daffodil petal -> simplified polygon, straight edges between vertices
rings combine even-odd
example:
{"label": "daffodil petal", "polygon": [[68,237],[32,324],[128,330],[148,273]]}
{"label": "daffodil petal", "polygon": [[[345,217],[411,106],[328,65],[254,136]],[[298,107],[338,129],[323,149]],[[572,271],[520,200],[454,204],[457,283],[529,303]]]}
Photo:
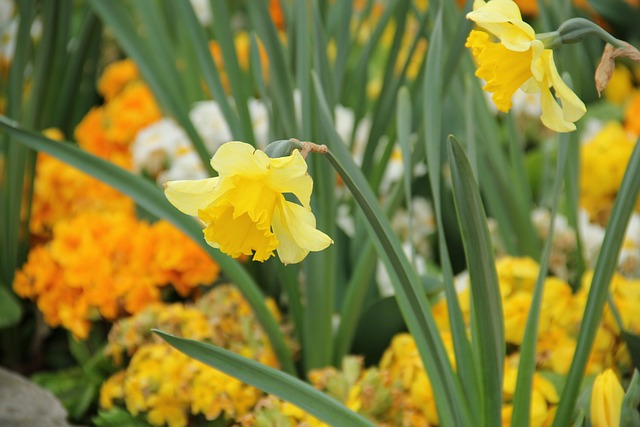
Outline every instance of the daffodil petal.
{"label": "daffodil petal", "polygon": [[328,236],[315,228],[316,224],[315,218],[312,212],[299,205],[285,201],[283,197],[281,202],[277,204],[273,219],[272,227],[275,235],[279,242],[277,250],[278,256],[284,264],[291,264],[300,262],[306,257],[309,251],[319,251],[324,249],[333,243],[332,239]]}
{"label": "daffodil petal", "polygon": [[266,175],[269,164],[269,159],[264,152],[257,150],[249,144],[237,141],[233,141],[221,145],[216,152],[211,160],[211,165],[218,173],[220,177],[239,174],[245,177],[252,177],[257,178]]}
{"label": "daffodil petal", "polygon": [[291,193],[295,195],[305,208],[309,208],[313,184],[311,176],[307,174],[307,165],[304,159],[298,150],[295,150],[291,156],[271,159],[271,166],[269,172],[269,186],[275,191],[282,193]]}
{"label": "daffodil petal", "polygon": [[574,123],[564,120],[562,109],[548,88],[541,88],[541,105],[542,111],[541,120],[544,125],[557,132],[567,132],[574,131],[576,128]]}
{"label": "daffodil petal", "polygon": [[473,21],[478,25],[495,35],[508,49],[516,51],[524,51],[528,49],[530,44],[535,38],[535,32],[531,26],[522,20],[521,14],[517,5],[511,0],[492,0],[487,3],[481,4],[480,3],[474,4],[474,10],[467,14],[467,18]]}
{"label": "daffodil petal", "polygon": [[565,120],[572,122],[579,120],[586,112],[586,108],[584,104],[579,98],[568,86],[561,77],[558,72],[554,62],[552,51],[549,51],[544,54],[549,57],[545,62],[547,69],[547,73],[550,79],[556,95],[561,100],[562,104],[563,116]]}
{"label": "daffodil petal", "polygon": [[215,191],[219,178],[216,177],[199,180],[193,180],[171,181],[165,183],[164,188],[165,195],[169,202],[182,212],[188,215],[194,216],[198,216],[198,210],[204,208],[215,199]]}

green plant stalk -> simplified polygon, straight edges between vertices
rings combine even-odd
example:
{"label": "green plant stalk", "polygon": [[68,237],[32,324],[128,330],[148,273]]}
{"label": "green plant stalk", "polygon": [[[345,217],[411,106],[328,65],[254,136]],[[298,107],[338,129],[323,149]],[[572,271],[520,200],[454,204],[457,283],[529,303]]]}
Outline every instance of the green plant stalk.
{"label": "green plant stalk", "polygon": [[[144,79],[150,87],[163,110],[172,115],[183,128],[189,137],[205,168],[211,174],[215,173],[208,161],[210,156],[200,136],[191,122],[187,112],[189,106],[170,77],[171,73],[165,69],[176,64],[164,64],[148,53],[148,48],[142,39],[136,34],[134,25],[124,9],[123,4],[115,1],[105,2],[98,0],[90,0],[90,4],[98,16],[111,28],[122,47],[130,57],[134,59]],[[220,105],[224,113],[224,105]],[[194,27],[189,25],[188,29]]]}
{"label": "green plant stalk", "polygon": [[515,427],[521,426],[525,427],[529,426],[530,420],[531,399],[533,386],[533,378],[536,366],[536,351],[539,322],[546,277],[548,270],[549,260],[552,248],[556,217],[561,196],[569,149],[569,143],[567,134],[561,134],[559,144],[559,149],[553,193],[551,218],[540,261],[539,272],[535,285],[520,352],[516,389],[513,401],[513,411],[511,425]]}
{"label": "green plant stalk", "polygon": [[602,315],[607,298],[609,286],[617,265],[617,261],[627,225],[635,204],[640,186],[640,168],[636,168],[640,161],[640,143],[636,142],[633,152],[629,160],[625,174],[613,207],[599,256],[596,263],[577,342],[576,349],[561,398],[559,402],[553,427],[565,426],[570,422],[589,355]]}
{"label": "green plant stalk", "polygon": [[52,124],[60,128],[64,135],[70,135],[72,128],[72,117],[74,102],[71,102],[79,95],[79,83],[82,79],[83,69],[89,56],[90,48],[92,41],[100,37],[101,25],[95,14],[88,5],[85,8],[77,37],[78,42],[69,60],[68,67],[64,74],[62,83],[60,87],[58,107],[53,114]]}
{"label": "green plant stalk", "polygon": [[[18,253],[21,237],[19,233],[21,229],[20,220],[25,172],[25,163],[28,149],[12,143],[10,134],[1,134],[0,139],[0,146],[4,162],[3,175],[0,181],[0,236],[3,249],[0,259],[0,283],[11,290],[14,274],[19,262]],[[9,70],[9,84],[7,96],[7,114],[17,119],[21,118],[23,114],[24,71],[28,65],[28,59],[31,53],[30,29],[36,2],[23,0],[19,4],[21,18],[18,27],[16,44],[25,48],[17,49]]]}
{"label": "green plant stalk", "polygon": [[[380,221],[382,214],[377,206],[371,203],[372,194],[364,195],[372,190],[365,191],[363,186],[356,184],[352,177],[333,154],[329,151],[326,157],[340,175],[367,219],[367,223],[376,237],[376,245],[379,255],[383,257],[396,291],[396,296],[410,331],[414,336],[433,387],[439,413],[443,425],[469,425],[464,422],[470,420],[470,414],[461,411],[459,405],[464,402],[459,385],[455,378],[436,325],[421,289],[418,280],[398,246],[399,242],[390,240],[391,231],[389,225]],[[421,345],[421,338],[426,340],[426,346]]]}
{"label": "green plant stalk", "polygon": [[194,47],[197,60],[205,82],[219,106],[226,120],[233,135],[250,135],[243,132],[243,127],[228,100],[221,81],[220,76],[208,46],[207,37],[195,14],[189,2],[173,2],[172,4],[185,23],[187,28],[187,33]]}
{"label": "green plant stalk", "polygon": [[295,369],[291,354],[277,323],[265,304],[264,296],[252,278],[238,262],[208,245],[202,237],[202,230],[199,224],[177,210],[168,202],[158,187],[146,180],[78,148],[73,144],[53,141],[42,136],[23,129],[16,123],[0,115],[0,128],[22,144],[34,150],[42,151],[60,160],[130,196],[142,207],[156,217],[168,220],[190,237],[216,261],[222,270],[244,295],[269,338],[283,370],[294,375]]}
{"label": "green plant stalk", "polygon": [[[440,421],[443,426],[470,425],[471,416],[466,407],[459,404],[464,401],[461,389],[450,363],[417,274],[404,255],[400,243],[377,203],[376,199],[363,174],[355,164],[347,148],[338,135],[332,122],[332,116],[323,94],[321,84],[314,73],[313,77],[321,122],[335,155],[330,150],[327,158],[340,175],[368,220],[366,224],[378,252],[384,262],[396,292],[396,297],[404,318],[415,340],[425,367],[431,381],[439,410]],[[343,166],[343,162],[348,165],[348,169]]]}
{"label": "green plant stalk", "polygon": [[521,139],[516,128],[515,118],[512,111],[507,116],[508,144],[511,169],[511,184],[517,189],[513,193],[516,200],[516,205],[519,211],[517,217],[521,219],[518,234],[520,237],[521,245],[523,254],[537,260],[540,253],[539,241],[532,223],[530,219],[530,214],[533,203],[524,160],[523,151],[521,144]]}
{"label": "green plant stalk", "polygon": [[[374,111],[373,118],[371,122],[371,128],[362,160],[362,167],[363,173],[367,176],[371,176],[373,169],[374,153],[393,115],[393,110],[396,106],[397,92],[400,86],[394,72],[406,25],[406,20],[409,2],[400,1],[395,9],[396,26],[394,38],[386,60],[386,63],[380,95],[374,107]],[[418,33],[416,39],[420,37]]]}
{"label": "green plant stalk", "polygon": [[[462,147],[454,137],[449,137],[448,149],[456,211],[460,226],[469,275],[473,312],[472,318],[476,325],[476,342],[474,346],[480,363],[481,392],[484,397],[482,401],[482,422],[484,426],[495,426],[501,424],[502,393],[502,383],[505,349],[504,326],[502,302],[489,230],[478,186],[475,181],[471,167]],[[482,326],[477,324],[481,318]]]}
{"label": "green plant stalk", "polygon": [[352,43],[350,28],[351,19],[353,12],[353,0],[343,0],[336,3],[333,7],[338,9],[339,20],[337,25],[336,44],[336,59],[333,67],[334,75],[335,91],[334,98],[339,100],[342,93],[346,66]]}
{"label": "green plant stalk", "polygon": [[235,354],[225,349],[201,342],[179,338],[154,329],[153,331],[171,345],[188,356],[262,390],[292,403],[304,411],[332,426],[351,426],[356,427],[365,426],[374,427],[372,423],[360,415],[350,410],[341,403],[316,389],[310,385],[292,376],[244,357]]}
{"label": "green plant stalk", "polygon": [[458,376],[464,390],[464,400],[459,403],[465,405],[469,412],[476,413],[482,411],[482,402],[485,396],[480,391],[479,375],[481,368],[478,363],[478,354],[473,355],[473,349],[469,342],[466,329],[453,279],[453,273],[445,231],[443,217],[441,184],[442,164],[442,108],[444,104],[444,95],[443,88],[445,80],[442,67],[443,49],[443,12],[441,8],[437,14],[435,25],[431,33],[429,50],[427,56],[423,90],[423,113],[425,129],[424,144],[429,180],[434,207],[434,212],[438,237],[438,249],[440,258],[448,313],[454,347]]}
{"label": "green plant stalk", "polygon": [[569,151],[568,155],[565,180],[566,213],[569,225],[575,231],[577,259],[577,267],[575,277],[571,278],[570,282],[574,291],[580,284],[580,280],[585,270],[585,263],[583,253],[583,246],[578,218],[579,214],[579,206],[578,199],[580,188],[579,189],[580,169],[580,143],[576,133],[571,133],[567,141]]}
{"label": "green plant stalk", "polygon": [[240,67],[235,47],[231,25],[231,20],[226,1],[209,0],[212,12],[215,17],[215,24],[213,28],[215,34],[221,48],[225,68],[230,85],[239,118],[239,122],[240,132],[237,137],[244,140],[255,142],[252,123],[247,103],[250,87],[244,79],[244,74]]}
{"label": "green plant stalk", "polygon": [[285,133],[289,135],[298,135],[299,131],[295,118],[295,110],[293,100],[293,90],[291,73],[287,62],[282,44],[279,38],[278,33],[271,19],[265,3],[259,2],[251,1],[247,3],[247,7],[250,19],[262,41],[267,52],[269,60],[270,74],[270,87],[271,95],[279,112],[278,116]]}

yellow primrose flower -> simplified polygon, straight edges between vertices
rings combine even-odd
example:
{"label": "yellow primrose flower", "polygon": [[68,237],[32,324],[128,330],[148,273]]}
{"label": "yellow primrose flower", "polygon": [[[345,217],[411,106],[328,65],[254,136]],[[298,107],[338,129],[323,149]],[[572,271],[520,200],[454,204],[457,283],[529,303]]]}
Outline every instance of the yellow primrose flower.
{"label": "yellow primrose flower", "polygon": [[[532,27],[523,21],[517,5],[511,0],[492,0],[488,1],[476,0],[472,11],[466,16],[486,31],[472,30],[465,45],[470,48],[478,64],[476,75],[486,81],[485,90],[493,94],[492,99],[500,111],[507,112],[512,106],[511,97],[518,88],[528,93],[540,93],[542,112],[541,120],[545,126],[558,132],[568,132],[576,129],[574,122],[581,118],[586,111],[586,107],[564,82],[560,76],[554,62],[552,50],[546,48],[541,40],[536,39],[536,35]],[[561,102],[561,106],[550,90],[552,86],[556,96]],[[500,42],[492,42],[490,34],[496,37]]]}
{"label": "yellow primrose flower", "polygon": [[592,390],[590,407],[591,417],[591,422],[594,427],[611,427],[620,425],[621,411],[622,403],[624,396],[624,391],[615,374],[611,369],[607,369],[606,371],[596,377]]}
{"label": "yellow primrose flower", "polygon": [[[218,171],[219,177],[200,180],[174,181],[165,183],[165,194],[169,201],[185,214],[199,217],[205,224],[204,235],[208,244],[233,257],[253,254],[253,260],[263,261],[269,258],[276,249],[283,264],[297,263],[304,259],[310,251],[321,251],[333,242],[329,237],[315,228],[316,221],[310,207],[310,199],[313,183],[307,172],[307,164],[298,150],[286,157],[272,158],[248,144],[240,142],[229,142],[220,147],[211,160],[212,167]],[[288,193],[294,195],[301,204],[287,201],[284,196]]]}

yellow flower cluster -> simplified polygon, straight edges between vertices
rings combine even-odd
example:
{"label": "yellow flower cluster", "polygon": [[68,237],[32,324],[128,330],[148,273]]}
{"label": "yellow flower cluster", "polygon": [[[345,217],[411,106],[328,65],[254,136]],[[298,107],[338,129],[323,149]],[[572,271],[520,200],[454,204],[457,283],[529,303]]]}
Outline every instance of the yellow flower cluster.
{"label": "yellow flower cluster", "polygon": [[126,313],[136,313],[151,303],[160,300],[160,288],[173,282],[177,291],[185,296],[200,284],[210,284],[218,276],[219,268],[201,248],[168,223],[160,221],[152,225],[138,220],[130,213],[85,211],[69,219],[60,220],[53,225],[52,240],[46,244],[34,247],[29,254],[27,263],[15,274],[14,289],[19,296],[35,300],[47,323],[53,326],[61,325],[68,329],[79,339],[86,338],[91,326],[91,321],[102,317],[111,321]]}
{"label": "yellow flower cluster", "polygon": [[[195,305],[171,304],[154,304],[131,318],[124,319],[116,323],[109,336],[109,343],[105,351],[119,363],[124,352],[131,356],[128,366],[107,380],[101,388],[100,401],[101,408],[109,409],[122,404],[133,415],[144,415],[149,423],[155,426],[181,427],[187,425],[190,416],[202,415],[208,420],[213,420],[221,416],[231,419],[240,418],[253,408],[263,393],[258,390],[190,358],[162,343],[149,332],[151,327],[188,338],[209,342],[276,368],[277,362],[268,340],[239,291],[231,285],[220,285],[206,293]],[[270,301],[270,309],[279,317],[276,306]]]}
{"label": "yellow flower cluster", "polygon": [[624,175],[625,170],[634,147],[635,143],[627,134],[619,122],[609,122],[596,134],[594,138],[581,146],[580,197],[580,204],[589,214],[591,221],[603,225],[607,223],[610,212]]}
{"label": "yellow flower cluster", "polygon": [[137,132],[147,126],[161,118],[162,114],[148,86],[141,81],[135,64],[128,59],[108,65],[98,83],[98,89],[105,99],[105,105],[95,107],[89,111],[75,129],[75,137],[80,147],[96,155],[106,159],[122,167],[131,168],[131,158],[129,147]]}
{"label": "yellow flower cluster", "polygon": [[640,65],[635,64],[632,69],[622,64],[617,64],[610,81],[604,92],[605,98],[611,103],[620,106],[624,111],[624,128],[632,135],[634,140],[640,136]]}

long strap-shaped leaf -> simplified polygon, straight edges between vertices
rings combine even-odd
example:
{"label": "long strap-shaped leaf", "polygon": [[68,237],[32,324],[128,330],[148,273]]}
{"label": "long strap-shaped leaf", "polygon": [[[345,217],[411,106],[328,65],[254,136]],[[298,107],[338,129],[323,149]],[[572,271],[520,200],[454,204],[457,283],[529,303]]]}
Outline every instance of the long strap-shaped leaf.
{"label": "long strap-shaped leaf", "polygon": [[292,376],[247,358],[235,354],[222,348],[206,343],[176,337],[157,330],[152,330],[178,350],[192,358],[202,362],[242,381],[252,385],[268,393],[279,397],[292,403],[301,409],[332,426],[347,426],[351,427],[368,426],[375,425],[336,400],[324,394],[310,385]]}
{"label": "long strap-shaped leaf", "polygon": [[277,323],[265,305],[264,296],[252,278],[239,263],[206,244],[200,226],[190,218],[176,210],[166,199],[158,187],[146,180],[78,148],[77,146],[67,143],[54,141],[23,129],[17,124],[4,116],[0,116],[0,129],[31,149],[45,152],[127,194],[151,214],[169,221],[184,232],[204,249],[219,265],[222,270],[241,291],[251,306],[259,322],[269,337],[283,370],[291,374],[295,373],[292,357]]}
{"label": "long strap-shaped leaf", "polygon": [[460,426],[473,425],[458,381],[454,373],[429,305],[416,272],[404,254],[400,243],[378,203],[364,175],[354,162],[348,150],[335,130],[319,79],[313,73],[321,123],[328,134],[331,151],[327,156],[332,165],[340,175],[367,219],[366,224],[380,257],[385,264],[395,290],[397,300],[404,318],[414,338],[432,385],[442,426]]}
{"label": "long strap-shaped leaf", "polygon": [[462,147],[454,138],[450,136],[448,148],[451,165],[451,173],[456,210],[460,226],[470,279],[474,321],[482,321],[482,326],[477,327],[477,343],[473,346],[479,350],[480,371],[483,400],[483,426],[498,426],[501,422],[502,390],[503,367],[505,350],[503,315],[501,297],[486,216],[482,203],[479,188],[476,182],[469,162]]}
{"label": "long strap-shaped leaf", "polygon": [[521,345],[515,396],[513,400],[513,410],[511,426],[516,427],[528,427],[530,420],[531,400],[533,385],[533,381],[536,365],[536,349],[541,309],[550,256],[552,248],[556,216],[563,186],[565,171],[569,149],[569,134],[560,134],[559,141],[559,153],[556,168],[556,175],[553,189],[551,218],[542,254],[540,260],[540,265],[528,316],[523,340]]}
{"label": "long strap-shaped leaf", "polygon": [[572,414],[578,395],[588,359],[603,312],[604,305],[607,300],[609,286],[617,265],[618,257],[630,216],[634,208],[640,186],[640,168],[636,165],[640,164],[640,138],[636,144],[629,160],[625,174],[614,204],[601,249],[596,264],[581,324],[575,352],[565,385],[558,407],[553,425],[555,427],[565,426],[570,423]]}
{"label": "long strap-shaped leaf", "polygon": [[189,118],[187,111],[187,103],[176,84],[172,79],[173,72],[167,70],[175,68],[175,64],[168,64],[155,57],[148,52],[148,46],[136,32],[135,26],[127,12],[122,2],[113,0],[108,2],[90,0],[91,6],[104,23],[110,27],[122,47],[130,57],[134,59],[140,70],[141,74],[165,112],[173,116],[188,135],[206,170],[214,172],[208,162],[210,154],[207,150],[202,139]]}

